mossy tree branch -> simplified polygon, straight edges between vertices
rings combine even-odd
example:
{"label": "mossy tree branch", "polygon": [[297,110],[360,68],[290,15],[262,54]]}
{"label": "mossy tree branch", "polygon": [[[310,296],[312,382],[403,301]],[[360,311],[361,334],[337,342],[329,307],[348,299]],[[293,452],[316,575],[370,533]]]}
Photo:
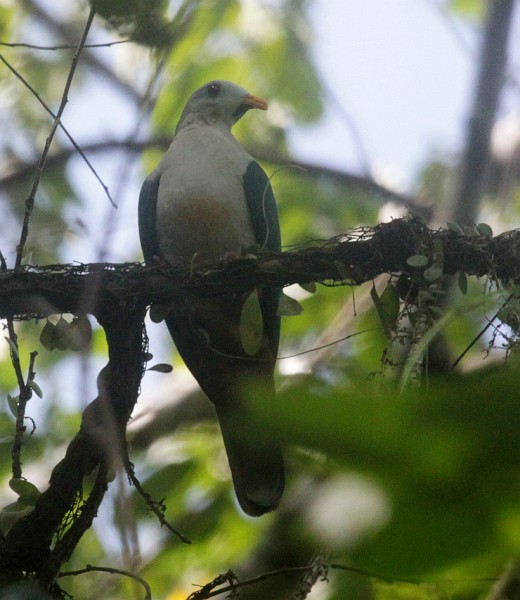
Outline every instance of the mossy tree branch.
{"label": "mossy tree branch", "polygon": [[[40,496],[32,512],[15,523],[0,544],[0,577],[21,578],[30,572],[47,589],[58,591],[55,582],[62,563],[68,559],[82,535],[90,526],[107,488],[107,471],[124,457],[126,424],[136,402],[145,359],[146,337],[144,322],[146,307],[154,303],[175,303],[175,297],[188,291],[208,295],[249,289],[258,285],[284,285],[314,281],[330,285],[358,285],[384,273],[395,274],[412,281],[420,280],[424,269],[410,266],[408,258],[419,254],[434,262],[442,244],[443,272],[448,275],[461,271],[469,275],[490,277],[495,280],[520,281],[520,230],[511,231],[494,238],[477,231],[429,230],[421,219],[407,218],[349,232],[339,237],[304,248],[279,254],[261,253],[257,256],[249,255],[191,269],[185,265],[98,264],[33,267],[0,272],[0,317],[27,319],[63,312],[94,314],[105,331],[109,350],[109,362],[98,378],[99,396],[85,409],[80,430],[69,446],[64,458],[53,470],[48,489]],[[84,478],[97,469],[96,482],[87,498],[82,497]],[[63,533],[63,523],[68,519],[69,527]]]}

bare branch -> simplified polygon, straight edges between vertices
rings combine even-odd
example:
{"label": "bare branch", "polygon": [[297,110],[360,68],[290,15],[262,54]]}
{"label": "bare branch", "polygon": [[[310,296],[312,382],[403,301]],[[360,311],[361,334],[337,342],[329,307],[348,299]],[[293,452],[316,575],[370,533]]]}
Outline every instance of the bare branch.
{"label": "bare branch", "polygon": [[87,573],[96,572],[103,572],[111,574],[121,575],[132,579],[138,582],[145,590],[144,600],[152,600],[151,588],[145,579],[133,573],[119,569],[99,566],[88,565],[86,568],[73,571],[67,571],[61,572],[58,576],[59,578],[71,576],[76,576]]}
{"label": "bare branch", "polygon": [[[67,129],[60,120],[58,125],[65,134],[75,149],[80,155],[91,171],[103,188],[111,204],[115,207],[115,204],[110,195],[109,189],[104,183],[95,169],[85,154],[83,149],[79,146]],[[58,118],[41,97],[39,94],[17,70],[0,54],[0,59],[34,96],[47,112],[51,116],[56,120]],[[37,168],[35,165],[31,171]]]}
{"label": "bare branch", "polygon": [[[4,46],[12,48],[17,48],[19,47],[39,50],[54,51],[66,49],[77,49],[77,45],[66,44],[46,46],[20,42],[14,43],[4,42],[0,41],[0,46]],[[119,40],[110,42],[93,44],[86,44],[82,47],[89,49],[94,48],[107,48],[121,44],[132,43],[132,40],[126,39],[128,40]]]}

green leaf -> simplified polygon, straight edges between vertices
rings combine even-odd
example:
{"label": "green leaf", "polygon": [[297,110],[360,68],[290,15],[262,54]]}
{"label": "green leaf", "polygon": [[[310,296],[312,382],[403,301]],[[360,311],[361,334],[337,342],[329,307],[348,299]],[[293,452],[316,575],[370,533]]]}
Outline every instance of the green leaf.
{"label": "green leaf", "polygon": [[6,506],[0,511],[0,515],[3,513],[15,513],[22,512],[26,511],[28,507],[22,503],[18,500],[17,501]]}
{"label": "green leaf", "polygon": [[34,380],[30,380],[28,383],[29,387],[34,391],[39,398],[43,398],[43,393],[41,388]]}
{"label": "green leaf", "polygon": [[467,295],[468,285],[467,278],[466,274],[462,271],[459,271],[458,276],[458,285],[459,289],[463,295]]}
{"label": "green leaf", "polygon": [[409,257],[406,261],[408,265],[413,267],[420,268],[427,266],[429,262],[429,258],[427,256],[423,255],[414,255]]}
{"label": "green leaf", "polygon": [[47,321],[41,332],[40,337],[40,342],[46,350],[51,351],[56,347],[54,342],[55,330],[55,326],[51,321]]}
{"label": "green leaf", "polygon": [[12,435],[7,435],[5,436],[1,436],[0,439],[0,444],[7,444],[11,443],[14,439],[14,436]]}
{"label": "green leaf", "polygon": [[279,300],[277,311],[277,316],[297,316],[301,314],[304,310],[302,306],[294,299],[282,293]]}
{"label": "green leaf", "polygon": [[389,281],[380,297],[375,287],[372,288],[370,293],[373,301],[384,332],[387,338],[391,338],[396,329],[399,314],[400,302],[398,294],[395,288],[391,282]]}
{"label": "green leaf", "polygon": [[430,283],[436,281],[441,278],[443,274],[443,270],[440,265],[434,264],[425,270],[423,274],[424,279]]}
{"label": "green leaf", "polygon": [[41,495],[41,493],[35,485],[25,479],[21,478],[12,478],[9,482],[9,487],[16,493],[20,496],[27,497],[37,497]]}
{"label": "green leaf", "polygon": [[66,350],[68,347],[68,338],[69,328],[70,324],[61,316],[55,325],[53,340],[54,347],[62,351]]}
{"label": "green leaf", "polygon": [[149,311],[150,319],[155,323],[159,323],[163,321],[167,317],[171,310],[171,306],[166,304],[152,304]]}
{"label": "green leaf", "polygon": [[243,305],[240,318],[240,336],[241,344],[244,350],[248,355],[253,356],[257,354],[261,346],[263,333],[263,319],[257,290],[255,289],[247,298]]}
{"label": "green leaf", "polygon": [[89,346],[92,336],[92,327],[88,318],[86,315],[79,315],[73,319],[68,328],[67,335],[67,346],[70,350],[77,351],[83,350]]}
{"label": "green leaf", "polygon": [[173,366],[169,364],[165,363],[158,363],[147,369],[147,371],[153,371],[163,373],[169,373],[173,371]]}
{"label": "green leaf", "polygon": [[476,227],[477,231],[482,235],[486,237],[493,237],[493,231],[491,227],[488,224],[484,223],[479,223]]}
{"label": "green leaf", "polygon": [[19,396],[12,397],[9,393],[7,396],[8,406],[10,411],[14,417],[17,417],[18,411],[18,402]]}
{"label": "green leaf", "polygon": [[308,282],[299,284],[301,288],[308,292],[309,293],[313,294],[316,292],[317,286],[316,288],[316,283],[312,281]]}
{"label": "green leaf", "polygon": [[18,348],[16,344],[13,340],[6,336],[4,336],[4,338],[7,342],[14,357],[18,358],[19,356]]}
{"label": "green leaf", "polygon": [[464,232],[461,226],[457,223],[448,221],[446,224],[448,229],[453,232],[460,234],[464,234]]}

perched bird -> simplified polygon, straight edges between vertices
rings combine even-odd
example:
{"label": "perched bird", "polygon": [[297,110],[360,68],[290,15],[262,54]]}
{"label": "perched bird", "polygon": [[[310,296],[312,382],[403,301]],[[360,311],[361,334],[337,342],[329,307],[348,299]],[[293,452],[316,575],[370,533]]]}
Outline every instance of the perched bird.
{"label": "perched bird", "polygon": [[[216,80],[208,83],[193,93],[183,111],[171,145],[158,166],[144,182],[139,199],[139,233],[145,259],[149,264],[156,256],[171,262],[182,260],[188,265],[238,255],[254,246],[280,252],[280,232],[276,204],[269,180],[260,166],[239,144],[231,133],[232,126],[251,108],[267,110],[266,101],[227,81]],[[273,376],[279,341],[280,321],[277,312],[280,288],[262,287],[257,290],[257,314],[261,314],[257,344],[251,348],[244,344],[241,316],[248,294],[231,291],[225,295],[206,297],[188,293],[174,305],[166,320],[169,331],[184,361],[216,409],[237,497],[242,509],[251,516],[258,516],[277,508],[284,488],[284,468],[280,444],[271,432],[252,422],[248,416],[247,405],[251,388],[271,399],[275,396]]]}

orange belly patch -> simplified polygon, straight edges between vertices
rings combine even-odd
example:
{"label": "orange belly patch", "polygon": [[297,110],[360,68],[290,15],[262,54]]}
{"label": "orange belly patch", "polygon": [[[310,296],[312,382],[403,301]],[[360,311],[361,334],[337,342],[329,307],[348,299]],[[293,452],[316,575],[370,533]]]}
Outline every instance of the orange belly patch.
{"label": "orange belly patch", "polygon": [[174,233],[168,241],[164,240],[174,255],[182,256],[190,260],[195,256],[200,260],[219,259],[228,252],[239,252],[242,246],[242,237],[240,229],[240,220],[233,216],[228,208],[214,201],[203,198],[203,199],[192,200],[188,203],[176,207],[174,223]]}

